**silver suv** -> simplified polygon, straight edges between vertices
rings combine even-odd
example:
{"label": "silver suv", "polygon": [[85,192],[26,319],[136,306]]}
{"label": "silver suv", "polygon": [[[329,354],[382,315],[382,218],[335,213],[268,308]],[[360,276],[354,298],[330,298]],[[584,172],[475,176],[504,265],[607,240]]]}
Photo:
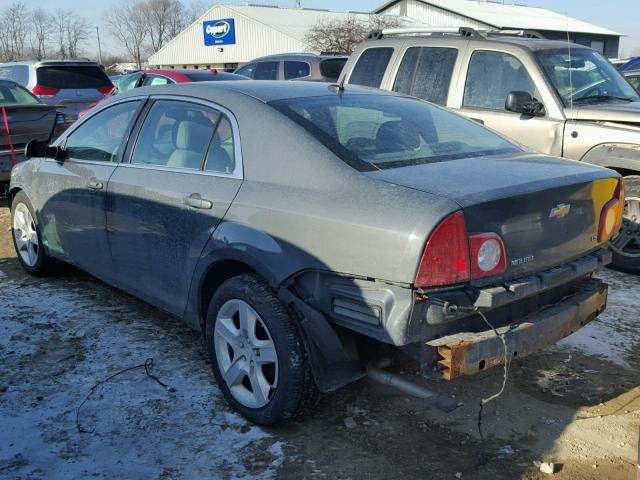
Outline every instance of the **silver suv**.
{"label": "silver suv", "polygon": [[[399,29],[374,33],[353,52],[341,73],[341,82],[375,87],[407,94],[450,108],[511,138],[532,150],[611,168],[624,175],[626,187],[625,220],[621,232],[613,244],[615,267],[629,272],[640,273],[640,96],[617,70],[595,50],[575,44],[546,40],[536,32],[480,32],[467,28],[456,29]],[[461,140],[453,130],[449,135],[452,147]]]}
{"label": "silver suv", "polygon": [[257,58],[233,72],[255,80],[299,80],[322,81],[336,81],[347,60],[346,56],[317,55],[312,53],[293,53],[289,54],[278,54]]}
{"label": "silver suv", "polygon": [[48,61],[30,60],[5,63],[0,64],[0,78],[9,79],[27,88],[43,102],[62,106],[60,111],[70,116],[73,120],[77,119],[79,112],[87,106],[101,99],[113,90],[114,86],[100,65],[87,60],[64,60]]}

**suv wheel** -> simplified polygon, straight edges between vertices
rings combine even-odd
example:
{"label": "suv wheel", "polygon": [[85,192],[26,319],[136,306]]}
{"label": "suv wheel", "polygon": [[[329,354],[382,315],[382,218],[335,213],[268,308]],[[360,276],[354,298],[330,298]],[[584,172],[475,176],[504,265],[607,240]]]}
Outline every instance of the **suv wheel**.
{"label": "suv wheel", "polygon": [[30,274],[36,276],[45,276],[52,272],[53,260],[47,255],[42,247],[42,239],[38,228],[37,219],[30,201],[26,194],[21,191],[16,194],[12,202],[11,212],[12,236],[14,245],[18,259],[25,271]]}
{"label": "suv wheel", "polygon": [[206,337],[208,353],[217,382],[226,398],[234,408],[252,422],[263,425],[272,425],[284,422],[298,415],[315,402],[318,392],[312,375],[300,329],[268,285],[257,275],[249,274],[232,278],[219,287],[211,301],[206,320]]}
{"label": "suv wheel", "polygon": [[613,259],[613,267],[618,270],[630,273],[640,274],[640,176],[635,175],[624,177],[625,185],[625,206],[623,224],[620,234],[612,241]]}

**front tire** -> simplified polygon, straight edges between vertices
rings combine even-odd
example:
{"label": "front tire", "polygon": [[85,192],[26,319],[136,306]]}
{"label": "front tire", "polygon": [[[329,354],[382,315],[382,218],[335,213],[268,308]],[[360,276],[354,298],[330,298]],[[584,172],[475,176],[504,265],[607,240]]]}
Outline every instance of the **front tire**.
{"label": "front tire", "polygon": [[318,392],[311,370],[301,332],[295,321],[273,291],[257,274],[246,274],[229,279],[220,286],[211,300],[206,319],[206,338],[209,357],[218,384],[228,402],[251,422],[261,425],[273,425],[285,422],[299,415],[315,402]]}
{"label": "front tire", "polygon": [[53,267],[53,261],[46,253],[43,247],[42,239],[39,230],[36,215],[29,199],[25,193],[21,191],[15,195],[12,201],[11,214],[12,236],[14,245],[18,259],[21,265],[26,272],[34,276],[46,276],[52,273]]}
{"label": "front tire", "polygon": [[613,268],[627,273],[640,274],[640,176],[635,175],[624,177],[625,187],[625,210],[622,228],[619,235],[612,240],[611,246],[613,253]]}

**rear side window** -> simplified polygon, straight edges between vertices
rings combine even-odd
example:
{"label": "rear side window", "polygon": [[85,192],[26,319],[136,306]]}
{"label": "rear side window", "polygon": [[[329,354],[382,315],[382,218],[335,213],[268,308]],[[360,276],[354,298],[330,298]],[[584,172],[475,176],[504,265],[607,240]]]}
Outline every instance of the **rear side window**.
{"label": "rear side window", "polygon": [[251,64],[248,64],[236,70],[234,73],[240,75],[250,78],[253,78],[255,72],[256,66],[255,62]]}
{"label": "rear side window", "polygon": [[640,73],[639,75],[635,75],[626,77],[630,84],[640,93]]}
{"label": "rear side window", "polygon": [[213,109],[200,105],[185,102],[169,100],[155,101],[149,112],[140,131],[132,159],[133,164],[153,165],[187,169],[200,169],[204,161],[206,152],[220,114]]}
{"label": "rear side window", "polygon": [[53,66],[39,67],[36,72],[38,85],[58,89],[73,89],[94,88],[107,87],[112,85],[110,80],[101,68],[96,65],[76,66],[65,65],[63,66]]}
{"label": "rear side window", "polygon": [[513,91],[521,91],[529,93],[533,98],[540,98],[524,65],[514,56],[506,53],[494,51],[475,51],[472,56],[469,64],[464,94],[463,106],[468,107],[496,110],[505,110],[505,104],[508,94]]}
{"label": "rear side window", "polygon": [[399,68],[393,88],[394,91],[410,95],[441,105],[446,105],[451,78],[458,53],[457,49],[451,48],[421,47],[412,47],[406,51]]}
{"label": "rear side window", "polygon": [[275,61],[268,61],[266,62],[261,62],[257,63],[253,76],[253,80],[277,80],[278,76],[279,62]]}
{"label": "rear side window", "polygon": [[347,60],[346,58],[337,58],[335,59],[325,59],[320,62],[320,72],[322,76],[327,77],[333,79],[338,79],[343,68]]}
{"label": "rear side window", "polygon": [[227,116],[221,115],[217,126],[209,147],[205,164],[205,170],[211,172],[230,174],[235,170],[235,155],[233,133],[232,126]]}
{"label": "rear side window", "polygon": [[35,96],[25,89],[15,84],[2,82],[0,85],[0,103],[5,104],[36,104],[40,103],[38,99]]}
{"label": "rear side window", "polygon": [[367,49],[361,54],[356,63],[350,76],[349,83],[354,84],[379,88],[383,78],[390,59],[393,53],[393,48],[389,47],[380,47]]}
{"label": "rear side window", "polygon": [[293,79],[298,78],[305,77],[310,75],[310,66],[308,63],[300,61],[284,61],[284,76],[285,80]]}
{"label": "rear side window", "polygon": [[20,65],[15,65],[13,66],[0,66],[0,78],[5,78],[13,81],[21,85],[26,86],[29,80],[29,73],[28,66]]}
{"label": "rear side window", "polygon": [[70,134],[65,144],[68,159],[112,162],[116,160],[116,156],[125,134],[139,106],[140,101],[131,101],[118,104],[101,111],[89,118]]}
{"label": "rear side window", "polygon": [[143,86],[151,86],[166,85],[172,83],[173,83],[173,81],[166,77],[157,75],[147,75],[143,82]]}

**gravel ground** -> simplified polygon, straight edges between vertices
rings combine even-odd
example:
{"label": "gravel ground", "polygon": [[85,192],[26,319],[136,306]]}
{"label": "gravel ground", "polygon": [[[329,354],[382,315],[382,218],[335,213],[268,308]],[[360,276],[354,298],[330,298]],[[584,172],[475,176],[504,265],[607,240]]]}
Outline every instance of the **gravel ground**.
{"label": "gravel ground", "polygon": [[[445,382],[415,377],[437,391],[457,397],[464,405],[449,416],[392,390],[364,379],[322,400],[316,411],[302,420],[274,430],[254,427],[228,408],[213,379],[200,335],[189,330],[179,321],[70,267],[53,278],[39,279],[25,275],[16,261],[10,239],[8,209],[0,209],[0,478],[59,479],[89,478],[172,479],[282,478],[531,479],[551,478],[577,480],[597,479],[626,480],[634,477],[640,419],[640,278],[609,271],[600,274],[611,286],[608,310],[599,319],[551,349],[513,364],[505,394],[486,408],[483,426],[485,440],[480,439],[477,428],[478,400],[498,390],[502,379],[499,368],[468,379]],[[154,358],[150,370],[165,386],[146,375],[143,366],[128,371],[93,389],[94,384],[123,369],[144,364],[146,358]],[[554,461],[560,470],[551,477],[542,473],[531,463],[536,460]]]}

